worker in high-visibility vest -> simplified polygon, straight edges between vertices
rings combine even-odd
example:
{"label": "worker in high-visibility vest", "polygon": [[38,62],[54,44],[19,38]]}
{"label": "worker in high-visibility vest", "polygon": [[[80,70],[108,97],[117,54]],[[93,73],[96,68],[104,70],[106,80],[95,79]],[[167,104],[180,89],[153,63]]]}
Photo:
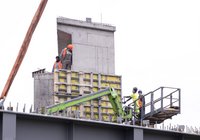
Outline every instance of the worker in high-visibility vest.
{"label": "worker in high-visibility vest", "polygon": [[73,45],[71,44],[69,44],[61,51],[60,56],[63,67],[65,69],[71,70],[72,60],[72,55]]}
{"label": "worker in high-visibility vest", "polygon": [[52,72],[55,72],[55,70],[58,70],[63,68],[62,64],[60,60],[60,57],[58,56],[56,56],[56,60],[53,66]]}
{"label": "worker in high-visibility vest", "polygon": [[134,105],[133,103],[134,109],[134,113],[135,111],[136,116],[140,113],[138,100],[139,98],[139,94],[137,92],[138,89],[135,87],[133,89],[133,93],[130,95],[132,98]]}
{"label": "worker in high-visibility vest", "polygon": [[139,107],[139,111],[140,111],[138,115],[138,118],[140,118],[144,116],[145,112],[145,99],[144,95],[143,95],[141,90],[138,91],[139,96],[138,99],[139,97],[138,103]]}

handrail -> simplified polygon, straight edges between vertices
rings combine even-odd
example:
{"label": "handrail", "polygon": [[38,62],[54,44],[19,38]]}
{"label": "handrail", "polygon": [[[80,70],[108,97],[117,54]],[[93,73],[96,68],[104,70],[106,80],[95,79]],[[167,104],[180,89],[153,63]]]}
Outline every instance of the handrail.
{"label": "handrail", "polygon": [[[162,99],[167,98],[167,97],[172,95],[174,93],[178,91],[178,90],[171,92],[170,94],[163,97],[161,97],[153,101],[153,104],[154,103],[158,102]],[[144,105],[147,106],[151,104],[152,102],[150,102],[146,104]]]}
{"label": "handrail", "polygon": [[[145,108],[149,106],[151,106],[150,111],[151,112],[147,112],[151,114],[152,114],[155,109],[154,104],[155,106],[155,103],[161,102],[161,104],[159,108],[162,110],[163,109],[170,106],[175,103],[178,102],[179,102],[179,105],[178,105],[180,108],[180,90],[179,88],[169,87],[161,87],[157,88],[157,89],[150,92],[144,95],[145,99],[148,95],[151,95],[150,102],[146,103],[143,107],[145,107]],[[168,95],[163,96],[163,94],[164,90],[162,89],[175,89],[167,94]],[[155,99],[154,101],[154,96],[152,95],[156,94],[154,93],[158,91],[161,90],[160,93],[160,97]],[[170,100],[170,103],[166,105],[166,103],[163,107],[163,100],[166,99]],[[130,104],[127,105],[129,106],[133,105],[140,99],[135,100],[135,101],[130,103]],[[177,98],[173,98],[172,96],[176,94],[177,92],[178,96]]]}

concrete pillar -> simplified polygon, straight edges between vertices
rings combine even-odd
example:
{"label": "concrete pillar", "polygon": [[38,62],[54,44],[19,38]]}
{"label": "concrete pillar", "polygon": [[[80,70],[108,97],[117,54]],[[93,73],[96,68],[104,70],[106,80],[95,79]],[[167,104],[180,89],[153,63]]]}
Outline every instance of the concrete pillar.
{"label": "concrete pillar", "polygon": [[74,140],[75,138],[74,134],[75,128],[74,127],[74,123],[70,123],[68,127],[68,139],[70,140]]}
{"label": "concrete pillar", "polygon": [[16,114],[13,114],[4,112],[3,115],[2,131],[2,140],[16,140]]}
{"label": "concrete pillar", "polygon": [[133,138],[134,136],[133,140],[143,140],[143,129],[134,128],[133,132],[134,130],[134,135]]}

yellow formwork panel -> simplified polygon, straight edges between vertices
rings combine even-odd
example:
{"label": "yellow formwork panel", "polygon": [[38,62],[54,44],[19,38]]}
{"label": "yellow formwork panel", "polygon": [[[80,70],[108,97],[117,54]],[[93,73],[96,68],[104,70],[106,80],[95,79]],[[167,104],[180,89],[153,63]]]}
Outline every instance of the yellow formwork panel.
{"label": "yellow formwork panel", "polygon": [[109,83],[103,82],[101,83],[101,87],[109,87]]}
{"label": "yellow formwork panel", "polygon": [[85,73],[85,77],[83,78],[87,79],[91,79],[91,74],[89,73]]}
{"label": "yellow formwork panel", "polygon": [[119,95],[121,95],[121,89],[115,89],[115,92]]}
{"label": "yellow formwork panel", "polygon": [[87,114],[85,115],[86,119],[91,119],[91,115],[89,114]]}
{"label": "yellow formwork panel", "polygon": [[109,100],[108,96],[102,96],[101,99],[106,101],[110,101]]}
{"label": "yellow formwork panel", "polygon": [[94,92],[98,92],[98,90],[99,92],[98,87],[93,87],[92,90]]}
{"label": "yellow formwork panel", "polygon": [[108,101],[101,101],[101,106],[104,107],[108,107],[112,108],[112,106],[110,102]]}
{"label": "yellow formwork panel", "polygon": [[93,74],[93,78],[94,80],[98,80],[98,74]]}
{"label": "yellow formwork panel", "polygon": [[93,86],[98,86],[98,82],[97,81],[93,81],[92,85],[93,83]]}
{"label": "yellow formwork panel", "polygon": [[111,108],[102,108],[102,113],[113,114],[114,114],[114,110]]}
{"label": "yellow formwork panel", "polygon": [[89,92],[91,92],[91,88],[89,87],[83,87],[84,89],[84,91]]}
{"label": "yellow formwork panel", "polygon": [[109,81],[121,82],[121,77],[117,76],[112,76],[110,77],[109,75],[108,80]]}
{"label": "yellow formwork panel", "polygon": [[75,96],[79,97],[78,96],[80,95],[78,91],[72,91],[70,95]]}
{"label": "yellow formwork panel", "polygon": [[78,78],[79,78],[79,73],[77,72],[73,72],[72,70],[71,75],[71,77]]}
{"label": "yellow formwork panel", "polygon": [[104,107],[108,107],[112,108],[112,106],[109,101],[102,101],[101,99],[100,104],[99,106],[99,101],[97,100],[93,100],[91,105],[91,101],[84,102],[84,105],[88,106],[93,105],[95,107],[99,107],[100,106]]}
{"label": "yellow formwork panel", "polygon": [[61,84],[59,85],[58,86],[59,90],[66,90],[67,88],[67,86],[62,84]]}
{"label": "yellow formwork panel", "polygon": [[86,101],[88,102],[84,102],[83,105],[90,106],[91,105],[91,101]]}
{"label": "yellow formwork panel", "polygon": [[71,79],[71,83],[67,83],[70,84],[79,84],[79,80],[77,79]]}
{"label": "yellow formwork panel", "polygon": [[97,100],[93,100],[92,102],[93,106],[98,107],[99,105],[98,106],[99,102],[98,104],[99,101]]}
{"label": "yellow formwork panel", "polygon": [[66,77],[67,73],[64,71],[60,71],[58,74],[58,76],[62,77]]}
{"label": "yellow formwork panel", "polygon": [[79,106],[72,106],[71,109],[71,111],[74,111],[79,110]]}
{"label": "yellow formwork panel", "polygon": [[103,75],[101,75],[101,80],[107,80],[107,76]]}
{"label": "yellow formwork panel", "polygon": [[58,82],[66,82],[66,79],[64,78],[60,78],[59,77]]}
{"label": "yellow formwork panel", "polygon": [[62,90],[62,91],[66,91],[66,86],[64,85],[55,85],[54,88],[54,92],[58,92]]}
{"label": "yellow formwork panel", "polygon": [[110,116],[106,115],[103,115],[102,118],[102,120],[107,122],[110,121]]}
{"label": "yellow formwork panel", "polygon": [[94,113],[98,113],[99,109],[97,107],[93,107],[93,111]]}
{"label": "yellow formwork panel", "polygon": [[90,113],[91,112],[91,108],[90,107],[86,107],[85,105],[84,109],[85,107],[85,112]]}
{"label": "yellow formwork panel", "polygon": [[108,75],[101,75],[101,80],[110,81],[117,82],[121,82],[121,77],[120,76],[116,76],[112,75],[114,76]]}
{"label": "yellow formwork panel", "polygon": [[115,88],[121,88],[121,85],[119,84],[110,83],[109,86]]}
{"label": "yellow formwork panel", "polygon": [[[99,113],[101,113],[102,121],[105,121],[112,122],[116,121],[116,115],[115,117],[114,112],[112,108],[101,108],[101,112]],[[85,118],[88,119],[92,119],[91,116],[91,108],[89,107],[84,107],[85,112],[84,110]],[[95,108],[94,106],[93,111],[93,120],[99,120],[99,117],[98,108]],[[73,106],[69,108],[71,112],[72,111],[80,110],[80,107],[78,106]]]}
{"label": "yellow formwork panel", "polygon": [[102,82],[101,85],[102,87],[106,87],[119,88],[117,89],[121,88],[121,84],[110,83],[106,82]]}
{"label": "yellow formwork panel", "polygon": [[59,98],[59,103],[62,103],[66,101],[68,99],[64,98]]}
{"label": "yellow formwork panel", "polygon": [[96,113],[94,116],[94,120],[99,120],[99,117]]}
{"label": "yellow formwork panel", "polygon": [[71,90],[79,90],[79,86],[75,85],[72,85],[71,88]]}
{"label": "yellow formwork panel", "polygon": [[112,115],[103,115],[102,117],[102,121],[111,122],[116,122],[116,116]]}
{"label": "yellow formwork panel", "polygon": [[94,114],[92,119],[91,117],[91,113],[86,113],[86,117],[85,115],[86,119],[98,120],[98,118],[99,118],[97,114]]}
{"label": "yellow formwork panel", "polygon": [[[84,109],[85,107],[85,112],[88,113],[92,112],[91,111],[91,107],[86,107],[85,105]],[[93,107],[93,111],[94,113],[98,113],[98,107]]]}

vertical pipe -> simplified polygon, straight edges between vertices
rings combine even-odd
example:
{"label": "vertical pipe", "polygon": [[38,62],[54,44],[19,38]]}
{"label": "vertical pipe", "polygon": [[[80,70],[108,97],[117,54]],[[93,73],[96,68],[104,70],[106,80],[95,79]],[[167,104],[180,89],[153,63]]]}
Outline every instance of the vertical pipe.
{"label": "vertical pipe", "polygon": [[161,87],[161,110],[163,110],[163,88],[165,87]]}
{"label": "vertical pipe", "polygon": [[170,95],[170,107],[174,106],[173,105],[172,100],[172,92]]}
{"label": "vertical pipe", "polygon": [[154,93],[152,91],[151,96],[151,113],[149,114],[153,115],[154,107]]}
{"label": "vertical pipe", "polygon": [[[93,106],[94,103],[92,99],[90,102],[90,110],[91,108],[90,114],[90,118],[93,119],[94,119],[94,104]],[[91,71],[90,76],[90,92],[93,93],[93,77],[94,79],[93,74]]]}
{"label": "vertical pipe", "polygon": [[181,113],[181,89],[179,89],[179,113]]}

